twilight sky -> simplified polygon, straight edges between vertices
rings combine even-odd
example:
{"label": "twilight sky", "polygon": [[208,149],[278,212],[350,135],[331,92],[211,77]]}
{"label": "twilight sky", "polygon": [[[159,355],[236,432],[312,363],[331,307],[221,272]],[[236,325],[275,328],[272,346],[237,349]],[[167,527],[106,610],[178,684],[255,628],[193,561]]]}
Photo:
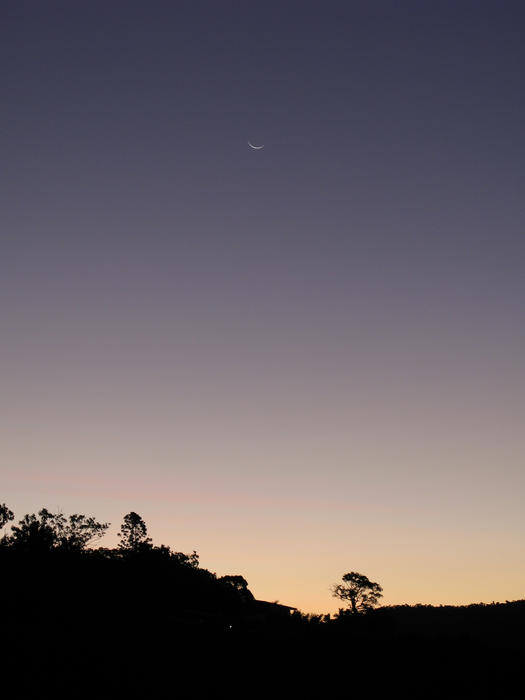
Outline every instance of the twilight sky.
{"label": "twilight sky", "polygon": [[[1,103],[0,236],[0,496],[19,516],[43,507],[93,515],[114,525],[102,543],[112,546],[123,515],[133,509],[144,517],[155,542],[200,554],[202,565],[214,572],[244,574],[256,596],[323,613],[339,607],[328,587],[355,569],[384,585],[386,603],[464,603],[525,597],[525,274],[524,58],[525,6],[521,0],[275,1],[3,0],[0,12]],[[246,141],[266,146],[252,151]]]}

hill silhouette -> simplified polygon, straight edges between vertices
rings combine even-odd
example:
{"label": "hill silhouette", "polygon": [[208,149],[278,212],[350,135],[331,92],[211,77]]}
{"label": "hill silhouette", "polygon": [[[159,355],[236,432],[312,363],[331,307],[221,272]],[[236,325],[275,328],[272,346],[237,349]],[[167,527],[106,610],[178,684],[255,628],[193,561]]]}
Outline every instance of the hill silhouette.
{"label": "hill silhouette", "polygon": [[[377,698],[401,689],[405,697],[520,697],[514,684],[520,678],[524,657],[525,601],[461,606],[385,606],[355,614],[342,608],[335,617],[305,614],[291,607],[255,599],[242,575],[219,576],[201,567],[197,553],[186,554],[152,544],[140,515],[132,513],[125,517],[118,548],[93,547],[108,525],[80,515],[67,517],[44,510],[21,519],[0,541],[0,562],[2,599],[3,683],[13,682],[18,697],[75,697],[86,694],[96,697],[292,697],[355,697],[357,693]],[[12,513],[4,506],[2,524],[12,521]]]}

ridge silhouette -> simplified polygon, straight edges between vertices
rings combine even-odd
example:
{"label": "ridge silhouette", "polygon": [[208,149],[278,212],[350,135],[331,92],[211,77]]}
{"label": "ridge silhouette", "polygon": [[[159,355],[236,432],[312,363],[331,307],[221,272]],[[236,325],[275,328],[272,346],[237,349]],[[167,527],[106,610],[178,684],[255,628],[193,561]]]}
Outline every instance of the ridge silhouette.
{"label": "ridge silhouette", "polygon": [[[94,547],[110,526],[83,515],[66,516],[43,509],[37,514],[27,514],[0,539],[3,653],[1,662],[3,682],[14,684],[18,697],[76,697],[85,692],[95,697],[211,697],[327,697],[333,694],[349,698],[360,692],[375,698],[402,689],[405,697],[514,697],[514,682],[519,681],[524,655],[525,600],[463,606],[409,605],[373,607],[366,595],[380,596],[381,587],[355,571],[342,577],[346,586],[359,585],[361,598],[334,616],[306,614],[290,606],[255,599],[242,574],[219,576],[201,567],[198,554],[177,552],[165,545],[155,546],[147,535],[147,526],[137,513],[126,514],[120,532],[120,544],[115,548]],[[0,507],[0,522],[4,527],[15,518],[4,503]]]}

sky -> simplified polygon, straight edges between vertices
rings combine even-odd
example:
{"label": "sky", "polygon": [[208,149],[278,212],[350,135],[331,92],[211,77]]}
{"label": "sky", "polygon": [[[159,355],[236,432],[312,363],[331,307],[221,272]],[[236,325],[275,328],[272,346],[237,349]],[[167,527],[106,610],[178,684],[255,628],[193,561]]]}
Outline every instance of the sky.
{"label": "sky", "polygon": [[92,515],[113,525],[101,544],[113,547],[123,515],[133,509],[145,519],[153,542],[200,555],[201,565],[218,574],[243,574],[256,597],[295,606],[306,612],[330,612],[340,607],[329,590],[348,571],[358,571],[384,586],[384,603],[456,604],[511,600],[525,597],[525,329],[524,62],[525,8],[521,0],[275,1],[3,0],[0,9],[1,104],[0,123],[0,496],[20,517],[43,507]]}

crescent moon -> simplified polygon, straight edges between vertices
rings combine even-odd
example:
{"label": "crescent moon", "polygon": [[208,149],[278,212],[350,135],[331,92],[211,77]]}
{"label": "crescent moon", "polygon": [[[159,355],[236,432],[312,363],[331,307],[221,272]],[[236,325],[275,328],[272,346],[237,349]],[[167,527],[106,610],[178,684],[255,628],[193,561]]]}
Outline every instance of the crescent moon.
{"label": "crescent moon", "polygon": [[255,150],[259,150],[265,147],[264,146],[264,145],[257,146],[252,144],[249,140],[248,142],[249,146],[253,149]]}

